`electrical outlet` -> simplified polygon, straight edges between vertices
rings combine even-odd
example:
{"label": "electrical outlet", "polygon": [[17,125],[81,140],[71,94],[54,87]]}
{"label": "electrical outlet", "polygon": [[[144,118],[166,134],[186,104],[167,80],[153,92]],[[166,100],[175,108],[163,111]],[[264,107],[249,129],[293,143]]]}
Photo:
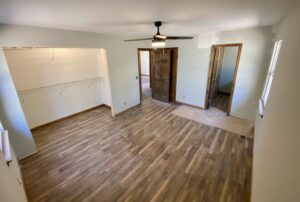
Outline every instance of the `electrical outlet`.
{"label": "electrical outlet", "polygon": [[183,99],[186,99],[186,96],[182,96]]}
{"label": "electrical outlet", "polygon": [[124,101],[124,105],[127,105],[126,101],[125,103]]}

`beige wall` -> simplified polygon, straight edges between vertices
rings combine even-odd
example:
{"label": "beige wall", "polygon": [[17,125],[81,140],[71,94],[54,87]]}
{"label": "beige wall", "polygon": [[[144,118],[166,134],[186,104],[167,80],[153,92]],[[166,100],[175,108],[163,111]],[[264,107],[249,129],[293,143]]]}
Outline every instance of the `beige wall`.
{"label": "beige wall", "polygon": [[252,202],[299,202],[300,200],[300,141],[300,115],[300,96],[299,91],[300,81],[299,77],[300,73],[299,52],[300,42],[299,38],[300,34],[300,2],[297,2],[290,11],[279,27],[276,36],[276,40],[283,40],[282,45],[267,105],[262,120],[257,114],[256,121],[254,147],[253,177],[252,190]]}

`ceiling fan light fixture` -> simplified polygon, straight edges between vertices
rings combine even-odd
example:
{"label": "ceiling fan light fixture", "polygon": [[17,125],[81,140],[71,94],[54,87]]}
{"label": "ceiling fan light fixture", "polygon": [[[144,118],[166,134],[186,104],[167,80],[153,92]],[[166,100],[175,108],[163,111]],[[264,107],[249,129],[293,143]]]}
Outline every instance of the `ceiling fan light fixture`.
{"label": "ceiling fan light fixture", "polygon": [[147,38],[137,39],[133,39],[123,40],[126,42],[137,41],[152,40],[152,46],[155,47],[164,47],[166,44],[165,40],[178,40],[193,39],[193,37],[189,36],[167,36],[160,34],[160,32],[159,28],[162,24],[162,22],[161,21],[158,21],[154,22],[154,24],[157,29],[157,33],[152,37],[154,38]]}
{"label": "ceiling fan light fixture", "polygon": [[152,39],[152,47],[164,47],[166,44],[165,40],[161,39],[157,40],[158,39],[154,39],[153,41]]}

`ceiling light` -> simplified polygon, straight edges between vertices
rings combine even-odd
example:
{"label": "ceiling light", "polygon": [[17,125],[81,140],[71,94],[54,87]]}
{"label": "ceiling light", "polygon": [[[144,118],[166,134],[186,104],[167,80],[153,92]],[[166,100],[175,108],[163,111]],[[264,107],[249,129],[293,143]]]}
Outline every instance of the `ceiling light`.
{"label": "ceiling light", "polygon": [[159,39],[154,39],[156,40],[152,40],[152,47],[164,47],[166,44],[165,40],[161,39],[157,40]]}

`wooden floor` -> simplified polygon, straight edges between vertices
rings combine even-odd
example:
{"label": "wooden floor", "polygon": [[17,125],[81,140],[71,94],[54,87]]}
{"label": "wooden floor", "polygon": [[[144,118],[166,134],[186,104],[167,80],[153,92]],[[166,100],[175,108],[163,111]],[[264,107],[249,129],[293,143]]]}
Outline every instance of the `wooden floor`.
{"label": "wooden floor", "polygon": [[211,105],[216,108],[217,108],[225,112],[226,112],[228,111],[228,107],[230,98],[230,95],[225,93],[218,93],[216,97],[213,101]]}
{"label": "wooden floor", "polygon": [[38,129],[33,132],[39,152],[21,162],[25,185],[30,201],[134,201],[144,202],[149,201],[216,201],[245,202],[249,201],[252,158],[252,139],[244,138],[226,131],[176,116],[171,113],[177,106],[148,99],[142,104],[112,119],[108,108],[102,107]]}

